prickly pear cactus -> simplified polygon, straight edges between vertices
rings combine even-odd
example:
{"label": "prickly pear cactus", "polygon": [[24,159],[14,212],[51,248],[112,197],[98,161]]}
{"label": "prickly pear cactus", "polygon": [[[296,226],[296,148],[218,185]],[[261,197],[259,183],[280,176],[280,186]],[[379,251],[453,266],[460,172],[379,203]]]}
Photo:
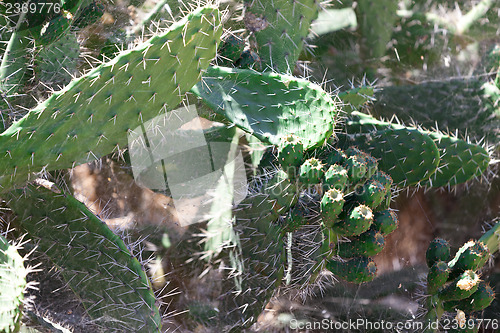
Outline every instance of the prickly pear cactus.
{"label": "prickly pear cactus", "polygon": [[17,251],[17,247],[11,244],[0,234],[0,288],[1,292],[0,299],[0,332],[10,333],[18,332],[20,327],[20,321],[22,317],[22,309],[24,296],[24,292],[26,287],[26,278],[28,271],[24,266],[24,261]]}
{"label": "prickly pear cactus", "polygon": [[391,175],[397,184],[405,186],[418,184],[424,186],[434,187],[453,186],[479,177],[485,172],[491,161],[490,153],[486,147],[436,131],[428,131],[413,127],[406,127],[402,125],[378,120],[368,115],[355,111],[352,112],[347,124],[350,133],[345,140],[350,143],[358,145],[380,160],[380,168]]}
{"label": "prickly pear cactus", "polygon": [[[0,162],[0,185],[4,188],[28,179],[28,173],[67,168],[99,158],[126,145],[128,133],[144,121],[169,111],[182,101],[183,94],[191,88],[201,77],[201,73],[213,58],[222,32],[218,9],[211,7],[203,7],[187,15],[183,20],[176,23],[165,33],[154,37],[133,49],[121,53],[110,61],[75,79],[62,90],[53,94],[0,135],[0,150],[8,156]],[[82,154],[81,148],[84,141],[86,149]]]}
{"label": "prickly pear cactus", "polygon": [[151,286],[142,266],[125,245],[123,241],[83,204],[70,195],[61,192],[55,193],[43,187],[30,186],[25,189],[8,193],[9,205],[18,216],[21,225],[38,244],[38,248],[46,254],[60,271],[68,284],[82,302],[91,318],[105,328],[118,332],[144,331],[153,332],[160,332],[161,322],[159,313]]}
{"label": "prickly pear cactus", "polygon": [[245,70],[220,67],[209,67],[202,81],[193,88],[192,92],[198,96],[216,112],[234,124],[265,142],[275,145],[279,145],[282,138],[290,134],[297,136],[301,141],[305,150],[323,144],[332,133],[339,115],[339,108],[331,96],[318,86],[306,80],[285,75],[270,73],[261,73],[251,70]]}
{"label": "prickly pear cactus", "polygon": [[[499,250],[499,231],[500,223],[498,223],[477,241],[472,240],[463,245],[455,254],[454,258],[450,261],[450,246],[445,239],[435,239],[429,245],[426,255],[429,271],[427,277],[427,296],[425,305],[427,312],[425,319],[430,322],[439,321],[445,312],[454,313],[462,313],[464,317],[471,317],[475,313],[484,309],[490,305],[495,297],[495,293],[488,283],[480,279],[481,270],[488,261],[492,254]],[[477,325],[470,325],[471,322],[467,322],[467,329],[477,329]]]}

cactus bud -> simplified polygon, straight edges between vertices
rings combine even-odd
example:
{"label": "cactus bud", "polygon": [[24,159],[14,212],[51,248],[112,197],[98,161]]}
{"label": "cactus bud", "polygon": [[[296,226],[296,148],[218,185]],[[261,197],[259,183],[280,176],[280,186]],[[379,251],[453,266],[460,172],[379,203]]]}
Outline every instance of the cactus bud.
{"label": "cactus bud", "polygon": [[350,211],[347,217],[339,222],[333,226],[334,231],[344,236],[357,236],[367,231],[370,227],[373,221],[373,215],[372,211],[368,206],[364,205],[359,205]]}
{"label": "cactus bud", "polygon": [[448,261],[450,257],[450,247],[449,243],[445,240],[440,238],[436,238],[430,243],[426,252],[426,260],[428,267],[432,267],[436,261]]}
{"label": "cactus bud", "polygon": [[330,189],[324,194],[320,204],[320,208],[323,224],[328,227],[332,227],[337,220],[338,215],[340,214],[343,208],[345,201],[342,192],[336,189]]}
{"label": "cactus bud", "polygon": [[397,215],[394,210],[387,209],[387,210],[380,211],[375,213],[372,228],[378,231],[383,235],[387,235],[391,233],[398,228],[398,219]]}
{"label": "cactus bud", "polygon": [[344,258],[348,258],[360,256],[373,256],[382,251],[384,246],[384,238],[382,234],[374,230],[369,230],[357,237],[351,239],[351,242],[345,243],[340,243],[338,251],[338,255]]}
{"label": "cactus bud", "polygon": [[323,188],[326,190],[333,188],[343,191],[347,184],[348,179],[347,170],[338,164],[335,164],[330,166],[328,170],[325,173],[323,180]]}
{"label": "cactus bud", "polygon": [[347,169],[349,180],[351,184],[355,184],[365,177],[367,170],[367,165],[366,161],[363,156],[358,155],[354,155],[347,158],[344,163],[343,166]]}
{"label": "cactus bud", "polygon": [[445,284],[448,279],[451,270],[449,268],[446,262],[442,261],[436,261],[430,268],[427,277],[427,290],[429,294],[435,294],[438,290],[441,287]]}
{"label": "cactus bud", "polygon": [[296,168],[301,165],[304,154],[304,147],[302,143],[298,137],[292,134],[282,137],[278,147],[278,159],[280,164],[290,177],[294,178],[296,174]]}
{"label": "cactus bud", "polygon": [[356,195],[357,201],[366,205],[373,209],[380,205],[384,199],[387,193],[384,187],[380,182],[373,180],[368,180],[363,186],[360,193]]}
{"label": "cactus bud", "polygon": [[299,176],[300,181],[305,184],[318,184],[324,176],[323,165],[318,159],[314,158],[310,158],[304,162],[300,167],[300,171]]}

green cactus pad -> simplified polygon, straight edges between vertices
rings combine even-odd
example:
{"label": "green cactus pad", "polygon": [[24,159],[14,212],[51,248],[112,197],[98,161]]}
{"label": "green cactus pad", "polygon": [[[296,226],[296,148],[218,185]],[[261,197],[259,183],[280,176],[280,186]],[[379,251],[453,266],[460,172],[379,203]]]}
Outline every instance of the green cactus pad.
{"label": "green cactus pad", "polygon": [[393,182],[392,178],[386,173],[382,171],[377,171],[377,172],[373,174],[370,178],[372,180],[378,181],[379,182],[383,185],[387,192],[388,193],[389,193]]}
{"label": "green cactus pad", "polygon": [[343,164],[344,168],[347,170],[348,174],[349,182],[352,184],[356,184],[367,175],[367,165],[366,161],[364,157],[359,155],[354,155],[348,157]]}
{"label": "green cactus pad", "polygon": [[280,170],[265,184],[265,187],[260,191],[265,194],[268,194],[270,198],[276,201],[276,205],[274,208],[274,210],[281,214],[286,212],[297,202],[298,198],[297,191],[295,183],[291,182],[286,171]]}
{"label": "green cactus pad", "polygon": [[344,206],[345,201],[343,194],[340,190],[336,189],[330,189],[324,194],[320,203],[320,209],[322,221],[324,225],[328,227],[332,227],[335,222],[337,222],[337,217],[341,212]]}
{"label": "green cactus pad", "polygon": [[377,269],[375,262],[371,258],[365,257],[359,257],[357,258],[353,258],[343,262],[339,261],[332,260],[328,260],[326,264],[326,268],[338,277],[348,282],[357,283],[357,284],[370,281],[374,279],[376,275]]}
{"label": "green cactus pad", "polygon": [[440,299],[444,301],[457,300],[461,300],[471,296],[478,288],[480,282],[479,277],[473,270],[468,270],[464,272],[448,285],[442,289],[439,290],[438,295]]}
{"label": "green cactus pad", "polygon": [[356,197],[357,201],[368,206],[373,210],[382,203],[387,193],[385,187],[379,181],[373,180],[368,180],[363,186],[360,190],[359,194],[356,193]]}
{"label": "green cactus pad", "polygon": [[292,134],[290,134],[282,138],[278,146],[278,160],[281,166],[290,176],[294,176],[296,173],[296,168],[302,164],[302,160],[304,156],[304,148],[302,143],[299,138]]}
{"label": "green cactus pad", "polygon": [[441,153],[439,165],[436,171],[424,184],[433,187],[451,186],[465,182],[475,177],[479,177],[484,173],[488,166],[490,161],[490,157],[486,149],[478,145],[472,144],[460,139],[448,136],[438,132],[428,132],[429,136],[434,139],[437,146]]}
{"label": "green cactus pad", "polygon": [[170,110],[182,101],[183,96],[201,77],[201,71],[205,69],[215,55],[216,49],[222,30],[219,23],[219,12],[216,8],[207,7],[196,10],[174,25],[165,33],[154,37],[133,49],[121,53],[110,61],[92,70],[83,76],[74,80],[62,90],[55,93],[0,135],[0,169],[1,173],[0,184],[4,188],[15,181],[25,181],[28,173],[56,169],[67,168],[99,158],[127,145],[127,134],[145,121]]}
{"label": "green cactus pad", "polygon": [[28,271],[24,266],[24,261],[17,251],[16,246],[12,245],[0,234],[0,332],[10,333],[18,332],[22,315],[22,307],[26,285],[26,276]]}
{"label": "green cactus pad", "polygon": [[293,72],[296,63],[302,50],[304,42],[309,33],[309,29],[312,21],[317,18],[319,8],[319,4],[317,0],[305,0],[291,1],[287,0],[257,1],[245,0],[245,14],[244,21],[247,29],[255,35],[258,51],[263,63],[264,71],[268,67],[278,72],[287,73]]}
{"label": "green cactus pad", "polygon": [[365,256],[366,257],[375,255],[382,251],[385,243],[383,235],[381,233],[374,230],[369,230],[354,238],[352,238],[350,242],[340,243],[338,246],[338,255],[343,258],[349,258],[361,256]]}
{"label": "green cactus pad", "polygon": [[395,183],[401,186],[407,186],[414,185],[429,178],[436,170],[440,160],[440,154],[438,149],[432,138],[416,129],[408,128],[378,121],[370,116],[362,114],[358,112],[352,112],[352,119],[347,122],[349,133],[353,134],[350,138],[349,143],[357,145],[361,149],[379,160],[378,168],[391,176]]}
{"label": "green cactus pad", "polygon": [[344,104],[344,109],[348,114],[353,111],[360,111],[361,107],[365,105],[373,99],[374,91],[374,87],[364,86],[360,86],[362,87],[353,88],[347,91],[339,92],[338,96]]}
{"label": "green cactus pad", "polygon": [[460,273],[466,270],[476,270],[482,268],[487,261],[488,261],[490,257],[490,253],[488,249],[484,243],[480,241],[469,241],[460,248],[457,252],[453,260],[449,262],[449,265],[453,270],[452,274],[455,275]]}
{"label": "green cactus pad", "polygon": [[449,268],[446,262],[442,261],[436,261],[430,268],[427,277],[427,293],[431,295],[436,293],[447,281],[451,270]]}
{"label": "green cactus pad", "polygon": [[344,163],[347,158],[347,156],[343,150],[335,148],[331,148],[333,149],[329,150],[327,155],[324,161],[327,165],[331,165],[338,164],[340,165]]}
{"label": "green cactus pad", "polygon": [[[217,297],[219,302],[222,297],[219,316],[219,321],[232,325],[235,330],[250,326],[257,318],[273,295],[276,289],[280,284],[283,277],[286,258],[285,249],[282,238],[283,230],[276,222],[279,216],[274,209],[276,200],[271,199],[268,195],[260,193],[246,198],[234,209],[235,227],[237,234],[238,247],[229,250],[229,261],[232,272],[226,282],[227,289],[222,296]],[[227,273],[227,266],[222,271],[223,275]]]}
{"label": "green cactus pad", "polygon": [[357,236],[365,232],[369,229],[372,224],[373,220],[373,215],[372,211],[368,206],[362,205],[358,205],[349,212],[346,217],[337,223],[332,227],[334,231],[341,235],[346,236]]}
{"label": "green cactus pad", "polygon": [[303,144],[305,150],[322,144],[332,135],[338,116],[339,109],[331,96],[318,86],[306,80],[284,75],[269,73],[261,73],[251,70],[235,69],[220,67],[209,67],[202,81],[192,88],[192,92],[198,96],[214,110],[242,129],[256,136],[262,141],[278,146],[282,138],[293,133]]}
{"label": "green cactus pad", "polygon": [[299,174],[299,180],[304,184],[319,184],[324,176],[324,172],[323,165],[321,161],[315,158],[310,158],[305,161],[300,167]]}
{"label": "green cactus pad", "polygon": [[323,178],[323,182],[322,182],[324,190],[332,189],[336,189],[342,192],[346,187],[348,183],[348,174],[346,169],[340,165],[336,164],[332,164],[325,173]]}
{"label": "green cactus pad", "polygon": [[384,235],[388,235],[398,228],[398,219],[397,215],[394,210],[386,209],[386,210],[375,212],[372,227],[372,229],[378,231]]}
{"label": "green cactus pad", "polygon": [[447,311],[454,311],[457,309],[467,312],[481,311],[487,307],[492,303],[495,298],[495,292],[486,282],[482,281],[479,284],[478,289],[472,295],[467,298],[457,301],[453,301],[443,302],[443,308]]}
{"label": "green cactus pad", "polygon": [[57,194],[44,188],[29,185],[26,189],[8,192],[9,205],[18,216],[22,227],[27,231],[30,237],[38,242],[38,249],[46,254],[60,271],[69,286],[82,302],[90,317],[109,331],[140,332],[138,331],[160,332],[161,321],[154,294],[147,276],[141,264],[130,252],[122,240],[116,235],[82,203],[70,195],[61,193]]}
{"label": "green cactus pad", "polygon": [[440,261],[445,261],[447,262],[450,258],[450,244],[445,239],[437,238],[431,241],[426,252],[426,260],[428,267],[433,266],[435,262]]}
{"label": "green cactus pad", "polygon": [[375,92],[375,102],[370,111],[374,116],[390,118],[395,115],[401,120],[407,123],[414,121],[425,128],[431,129],[438,124],[440,128],[453,132],[457,131],[471,135],[476,139],[486,138],[489,142],[498,142],[500,138],[500,114],[497,110],[498,89],[493,82],[487,83],[487,77],[479,76],[472,79],[457,79],[426,82],[414,85],[394,86],[383,87]]}

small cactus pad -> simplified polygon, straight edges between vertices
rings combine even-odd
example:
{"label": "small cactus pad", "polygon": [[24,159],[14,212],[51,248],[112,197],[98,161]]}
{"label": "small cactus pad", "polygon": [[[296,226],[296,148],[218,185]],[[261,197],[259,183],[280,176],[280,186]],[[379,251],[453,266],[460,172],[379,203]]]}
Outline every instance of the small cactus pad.
{"label": "small cactus pad", "polygon": [[343,164],[346,159],[347,159],[347,154],[346,156],[345,152],[340,149],[335,148],[331,148],[333,149],[329,150],[327,157],[326,155],[325,163],[329,165],[339,164],[339,165]]}
{"label": "small cactus pad", "polygon": [[371,258],[365,257],[356,257],[343,262],[334,260],[327,260],[326,268],[338,277],[348,282],[357,283],[369,282],[375,278],[377,269],[375,262]]}
{"label": "small cactus pad", "polygon": [[66,168],[97,159],[127,145],[127,134],[145,121],[169,111],[182,101],[184,95],[201,77],[201,73],[214,57],[221,33],[219,10],[211,7],[203,7],[194,11],[175,24],[165,33],[154,37],[133,49],[121,53],[110,61],[95,68],[85,75],[75,79],[62,90],[53,94],[0,135],[0,186],[6,187],[14,182],[26,181],[28,173]]}
{"label": "small cactus pad", "polygon": [[299,175],[299,180],[304,184],[319,184],[324,176],[324,166],[321,161],[313,157],[308,159],[300,166]]}
{"label": "small cactus pad", "polygon": [[271,73],[261,73],[251,70],[226,68],[213,66],[208,69],[202,81],[193,87],[192,92],[198,96],[214,110],[242,129],[254,135],[264,142],[279,145],[282,137],[293,134],[301,140],[305,150],[322,144],[332,135],[339,112],[339,108],[330,95],[318,86],[306,80],[290,76]]}
{"label": "small cactus pad", "polygon": [[12,245],[0,234],[0,332],[10,333],[18,332],[22,315],[22,305],[24,297],[24,292],[26,285],[26,280],[27,270],[24,266],[24,261],[17,251],[16,246]]}
{"label": "small cactus pad", "polygon": [[161,322],[156,300],[147,276],[141,264],[130,252],[122,240],[109,229],[107,225],[96,216],[82,203],[70,195],[61,193],[57,194],[47,189],[30,185],[27,189],[8,192],[9,205],[18,216],[22,227],[26,230],[32,239],[38,241],[38,249],[46,254],[60,271],[64,279],[81,300],[90,317],[109,331],[146,332],[160,332]]}
{"label": "small cactus pad", "polygon": [[480,281],[479,276],[473,270],[468,270],[464,272],[448,285],[442,289],[438,291],[439,298],[444,301],[455,300],[461,300],[465,298],[469,297],[477,290]]}
{"label": "small cactus pad", "polygon": [[439,261],[443,261],[447,262],[450,258],[450,244],[446,240],[439,238],[435,238],[437,239],[432,240],[427,249],[426,254],[426,260],[428,267],[433,266],[435,262]]}
{"label": "small cactus pad", "polygon": [[460,248],[457,252],[453,260],[449,264],[453,271],[453,274],[457,274],[462,272],[466,270],[476,270],[482,268],[487,261],[490,257],[490,253],[488,249],[484,243],[480,241],[469,241]]}
{"label": "small cactus pad", "polygon": [[372,229],[379,231],[384,236],[389,234],[396,230],[398,226],[398,219],[397,215],[394,210],[386,209],[386,210],[375,212],[372,227]]}
{"label": "small cactus pad", "polygon": [[374,230],[368,230],[368,231],[354,238],[352,238],[350,242],[340,243],[338,247],[338,255],[344,258],[349,258],[361,256],[365,256],[366,257],[375,255],[382,251],[384,246],[384,238],[382,234]]}
{"label": "small cactus pad", "polygon": [[430,268],[427,277],[427,290],[428,294],[435,294],[447,281],[451,270],[449,268],[446,262],[442,261],[436,261]]}
{"label": "small cactus pad", "polygon": [[368,206],[373,210],[374,209],[381,204],[385,197],[387,193],[386,189],[379,181],[373,180],[368,180],[362,187],[357,189],[361,193],[356,193],[356,197],[357,201],[364,204]]}
{"label": "small cactus pad", "polygon": [[323,196],[320,205],[320,210],[323,224],[328,227],[332,227],[337,220],[338,215],[340,214],[344,206],[345,201],[343,194],[340,190],[334,189],[329,189]]}
{"label": "small cactus pad", "polygon": [[476,291],[470,296],[464,299],[457,301],[453,301],[443,302],[443,308],[447,311],[453,311],[459,309],[463,311],[470,312],[481,311],[487,307],[491,304],[495,297],[495,293],[493,289],[485,282],[481,281]]}
{"label": "small cactus pad", "polygon": [[332,164],[324,174],[323,183],[323,187],[325,190],[332,189],[336,189],[342,192],[346,187],[348,183],[348,174],[346,169],[340,165],[336,164]]}
{"label": "small cactus pad", "polygon": [[366,161],[364,157],[360,155],[352,155],[347,158],[344,162],[343,166],[347,170],[348,174],[349,182],[355,184],[365,177],[367,173],[367,165]]}
{"label": "small cactus pad", "polygon": [[368,206],[364,205],[358,205],[348,213],[348,216],[344,219],[340,221],[333,226],[334,231],[344,236],[357,236],[367,231],[370,227],[373,221],[373,215],[372,211]]}
{"label": "small cactus pad", "polygon": [[294,70],[296,61],[297,61],[302,50],[304,42],[308,34],[311,23],[317,17],[319,9],[319,2],[316,0],[301,0],[291,1],[287,0],[257,1],[245,0],[245,14],[244,21],[247,29],[255,35],[258,51],[263,63],[264,71],[268,67],[278,72],[290,73]]}
{"label": "small cactus pad", "polygon": [[304,148],[302,143],[299,138],[292,134],[290,134],[282,138],[278,146],[278,160],[282,168],[290,175],[294,175],[297,167],[298,167],[302,164],[302,160],[304,156]]}
{"label": "small cactus pad", "polygon": [[391,177],[386,173],[382,171],[377,171],[377,172],[373,174],[370,178],[371,180],[375,180],[379,182],[383,185],[387,192],[389,192],[393,183],[393,181]]}

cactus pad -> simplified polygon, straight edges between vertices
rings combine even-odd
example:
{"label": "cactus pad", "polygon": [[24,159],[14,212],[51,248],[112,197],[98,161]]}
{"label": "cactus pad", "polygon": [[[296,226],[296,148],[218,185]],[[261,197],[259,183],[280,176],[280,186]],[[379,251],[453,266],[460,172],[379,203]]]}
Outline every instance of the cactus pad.
{"label": "cactus pad", "polygon": [[384,238],[382,234],[374,230],[368,230],[368,231],[354,238],[351,238],[351,242],[341,243],[339,246],[338,251],[338,255],[344,258],[349,258],[361,256],[373,256],[377,254],[383,250],[384,244]]}
{"label": "cactus pad", "polygon": [[459,309],[467,312],[471,312],[480,311],[486,308],[491,304],[495,297],[495,292],[488,284],[483,281],[481,281],[476,291],[472,295],[467,298],[457,301],[449,301],[443,303],[443,308],[447,311],[454,311],[455,309]]}
{"label": "cactus pad", "polygon": [[435,238],[437,239],[432,240],[427,249],[426,254],[426,260],[428,267],[432,267],[436,261],[448,261],[450,257],[450,244],[446,240],[439,238]]}
{"label": "cactus pad", "polygon": [[127,134],[143,122],[168,111],[181,102],[183,94],[193,86],[201,77],[201,71],[205,69],[214,56],[221,33],[218,10],[210,7],[206,7],[196,10],[174,25],[165,33],[154,37],[133,49],[121,53],[109,62],[105,63],[79,78],[75,79],[61,91],[55,93],[0,135],[0,168],[1,172],[0,185],[4,187],[17,180],[24,181],[29,173],[56,169],[67,168],[99,158],[127,144]]}
{"label": "cactus pad", "polygon": [[123,241],[108,228],[106,224],[88,210],[86,206],[70,195],[54,193],[42,187],[29,186],[24,190],[9,192],[9,205],[19,217],[21,225],[33,239],[38,240],[38,249],[46,254],[58,268],[72,290],[78,295],[91,318],[109,330],[130,332],[137,331],[159,332],[161,327],[160,317],[155,298],[147,276],[138,260],[132,256]]}
{"label": "cactus pad", "polygon": [[202,81],[192,88],[192,92],[203,99],[210,107],[240,128],[254,135],[264,142],[279,145],[282,137],[292,134],[299,138],[303,145],[305,150],[323,143],[332,135],[338,115],[339,109],[331,96],[318,86],[306,80],[284,75],[269,73],[260,73],[252,70],[236,69],[213,66],[208,69]]}
{"label": "cactus pad", "polygon": [[428,294],[433,294],[437,292],[439,288],[440,288],[447,282],[450,272],[450,270],[446,262],[442,261],[436,261],[430,268],[427,277],[427,290]]}

